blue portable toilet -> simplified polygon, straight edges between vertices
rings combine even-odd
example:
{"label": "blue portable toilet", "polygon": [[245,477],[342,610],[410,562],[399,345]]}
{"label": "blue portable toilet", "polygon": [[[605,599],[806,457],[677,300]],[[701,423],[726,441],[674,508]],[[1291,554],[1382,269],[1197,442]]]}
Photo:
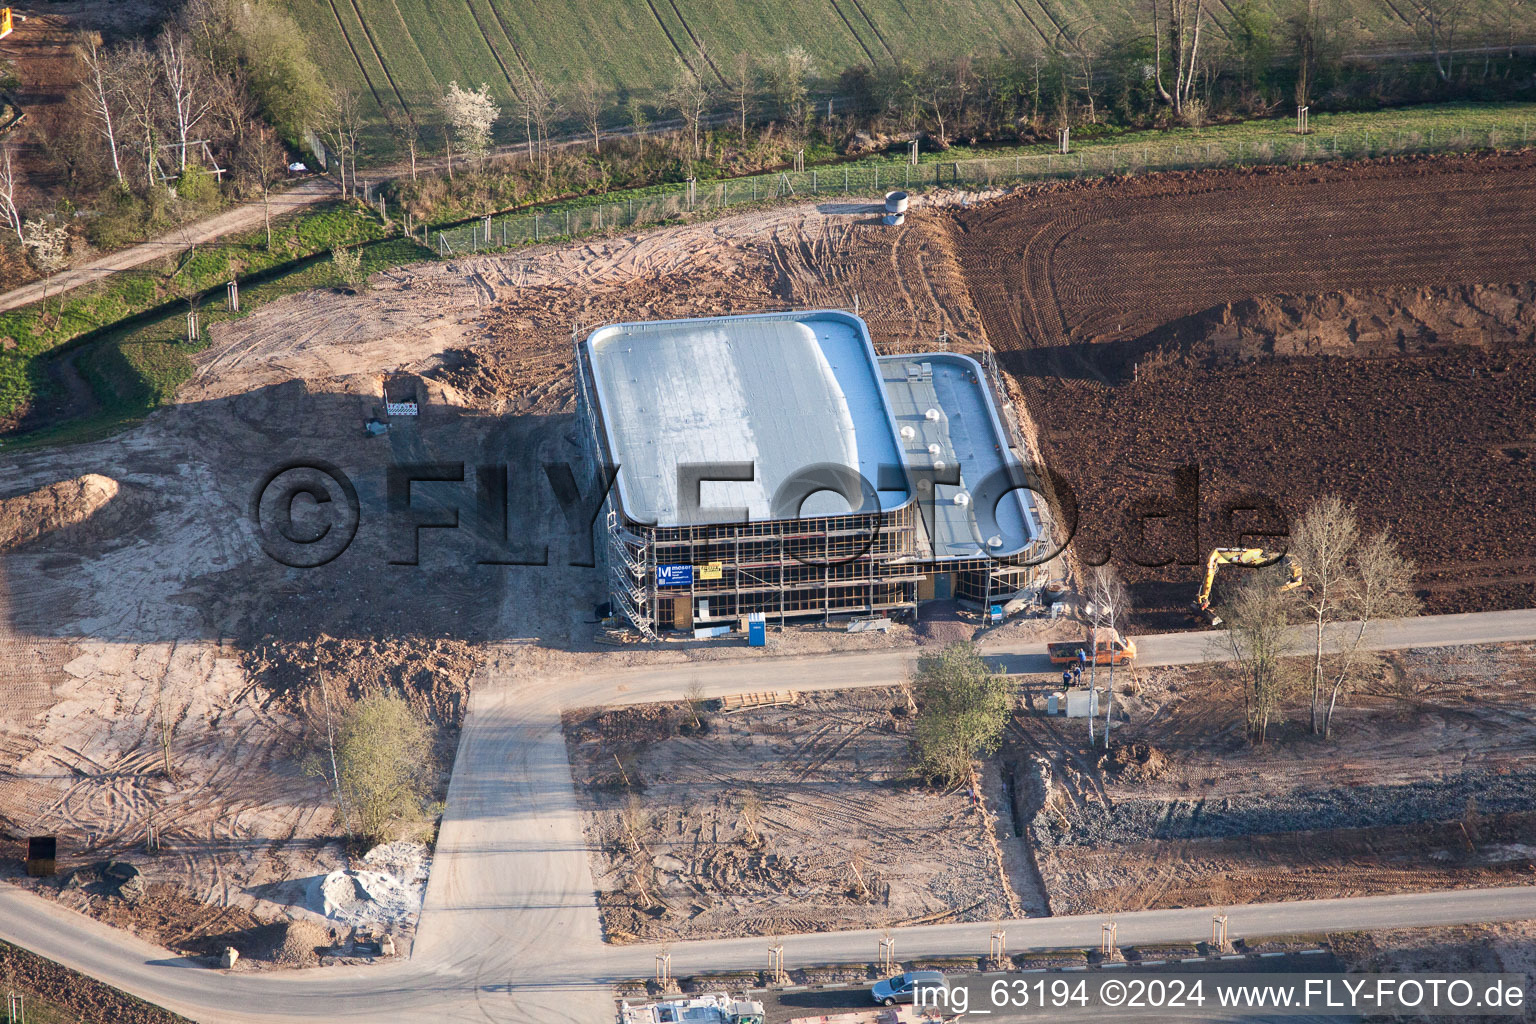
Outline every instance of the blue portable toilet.
{"label": "blue portable toilet", "polygon": [[1001,605],[996,604],[992,604],[989,609],[990,613],[990,621],[994,623],[1001,622],[1003,618],[1003,610]]}
{"label": "blue portable toilet", "polygon": [[753,613],[748,616],[748,631],[749,647],[766,647],[766,622],[764,613]]}

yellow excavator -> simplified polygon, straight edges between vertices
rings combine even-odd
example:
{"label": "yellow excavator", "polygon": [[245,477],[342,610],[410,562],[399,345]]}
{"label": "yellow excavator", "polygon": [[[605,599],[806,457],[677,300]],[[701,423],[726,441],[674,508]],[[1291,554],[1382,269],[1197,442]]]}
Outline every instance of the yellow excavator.
{"label": "yellow excavator", "polygon": [[1302,585],[1303,579],[1300,568],[1288,554],[1279,554],[1259,548],[1215,548],[1208,558],[1206,572],[1195,602],[1197,610],[1204,615],[1212,626],[1220,625],[1222,620],[1211,608],[1210,600],[1212,589],[1218,569],[1224,565],[1236,565],[1252,567],[1264,567],[1278,562],[1284,565],[1289,578],[1278,588],[1282,591],[1292,590]]}

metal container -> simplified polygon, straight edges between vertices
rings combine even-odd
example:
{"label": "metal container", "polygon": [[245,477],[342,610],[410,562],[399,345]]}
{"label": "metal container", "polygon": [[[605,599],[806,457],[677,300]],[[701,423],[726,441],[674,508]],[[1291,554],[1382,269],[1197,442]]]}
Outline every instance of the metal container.
{"label": "metal container", "polygon": [[909,194],[904,191],[897,190],[886,193],[885,200],[885,210],[891,214],[903,214],[908,211],[909,203]]}

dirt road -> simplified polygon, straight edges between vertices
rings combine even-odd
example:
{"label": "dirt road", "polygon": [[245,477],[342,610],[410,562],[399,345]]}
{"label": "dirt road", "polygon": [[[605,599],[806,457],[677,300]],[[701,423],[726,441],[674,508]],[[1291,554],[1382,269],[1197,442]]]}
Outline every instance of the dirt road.
{"label": "dirt road", "polygon": [[[245,202],[189,227],[186,232],[176,231],[112,253],[54,276],[47,289],[50,298],[68,290],[144,264],[194,244],[207,243],[230,234],[255,228],[264,222],[263,203]],[[274,194],[270,200],[271,215],[275,218],[335,197],[340,193],[330,179],[316,175],[285,192]],[[0,295],[0,313],[43,299],[44,282],[35,282]]]}
{"label": "dirt road", "polygon": [[[775,683],[805,689],[888,683],[910,654],[894,651],[877,655],[830,655],[817,658],[748,658],[678,669],[643,669],[586,677],[513,674],[510,660],[493,655],[471,704],[455,766],[433,872],[411,960],[370,969],[259,975],[216,974],[139,940],[14,889],[0,887],[0,936],[195,1019],[209,1022],[336,1020],[470,1021],[588,1022],[605,1018],[611,1005],[606,981],[649,974],[655,948],[603,945],[582,826],[562,736],[560,706],[680,698],[695,679],[713,696]],[[1536,886],[1247,906],[1230,911],[1233,936],[1525,919],[1536,915]],[[1416,619],[1388,625],[1384,636],[1397,646],[1459,645],[1471,637],[1536,638],[1536,610]],[[1211,908],[1119,914],[1120,942],[1195,941],[1209,933]],[[671,946],[675,973],[761,966],[763,939],[688,942]],[[1008,921],[1009,942],[1032,946],[1092,945],[1099,937],[1097,916]],[[902,956],[977,951],[990,926],[963,924],[908,928],[896,932]],[[787,962],[802,963],[870,955],[877,932],[800,935],[785,940]],[[1188,635],[1146,638],[1160,661],[1199,661],[1213,654],[1209,643]],[[1036,644],[991,652],[1004,660],[1034,656]]]}

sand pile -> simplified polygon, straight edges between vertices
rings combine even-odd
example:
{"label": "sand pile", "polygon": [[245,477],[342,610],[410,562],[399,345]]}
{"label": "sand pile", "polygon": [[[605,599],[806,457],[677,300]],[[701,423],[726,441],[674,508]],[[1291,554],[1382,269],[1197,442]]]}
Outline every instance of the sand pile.
{"label": "sand pile", "polygon": [[333,871],[315,880],[308,901],[310,908],[330,919],[352,927],[372,925],[396,925],[413,923],[420,910],[430,867],[430,856],[425,844],[401,841],[375,847],[364,855],[364,868]]}
{"label": "sand pile", "polygon": [[89,474],[70,480],[60,481],[27,494],[0,500],[0,549],[26,543],[55,530],[82,523],[117,496],[120,487],[114,479],[95,474]]}

